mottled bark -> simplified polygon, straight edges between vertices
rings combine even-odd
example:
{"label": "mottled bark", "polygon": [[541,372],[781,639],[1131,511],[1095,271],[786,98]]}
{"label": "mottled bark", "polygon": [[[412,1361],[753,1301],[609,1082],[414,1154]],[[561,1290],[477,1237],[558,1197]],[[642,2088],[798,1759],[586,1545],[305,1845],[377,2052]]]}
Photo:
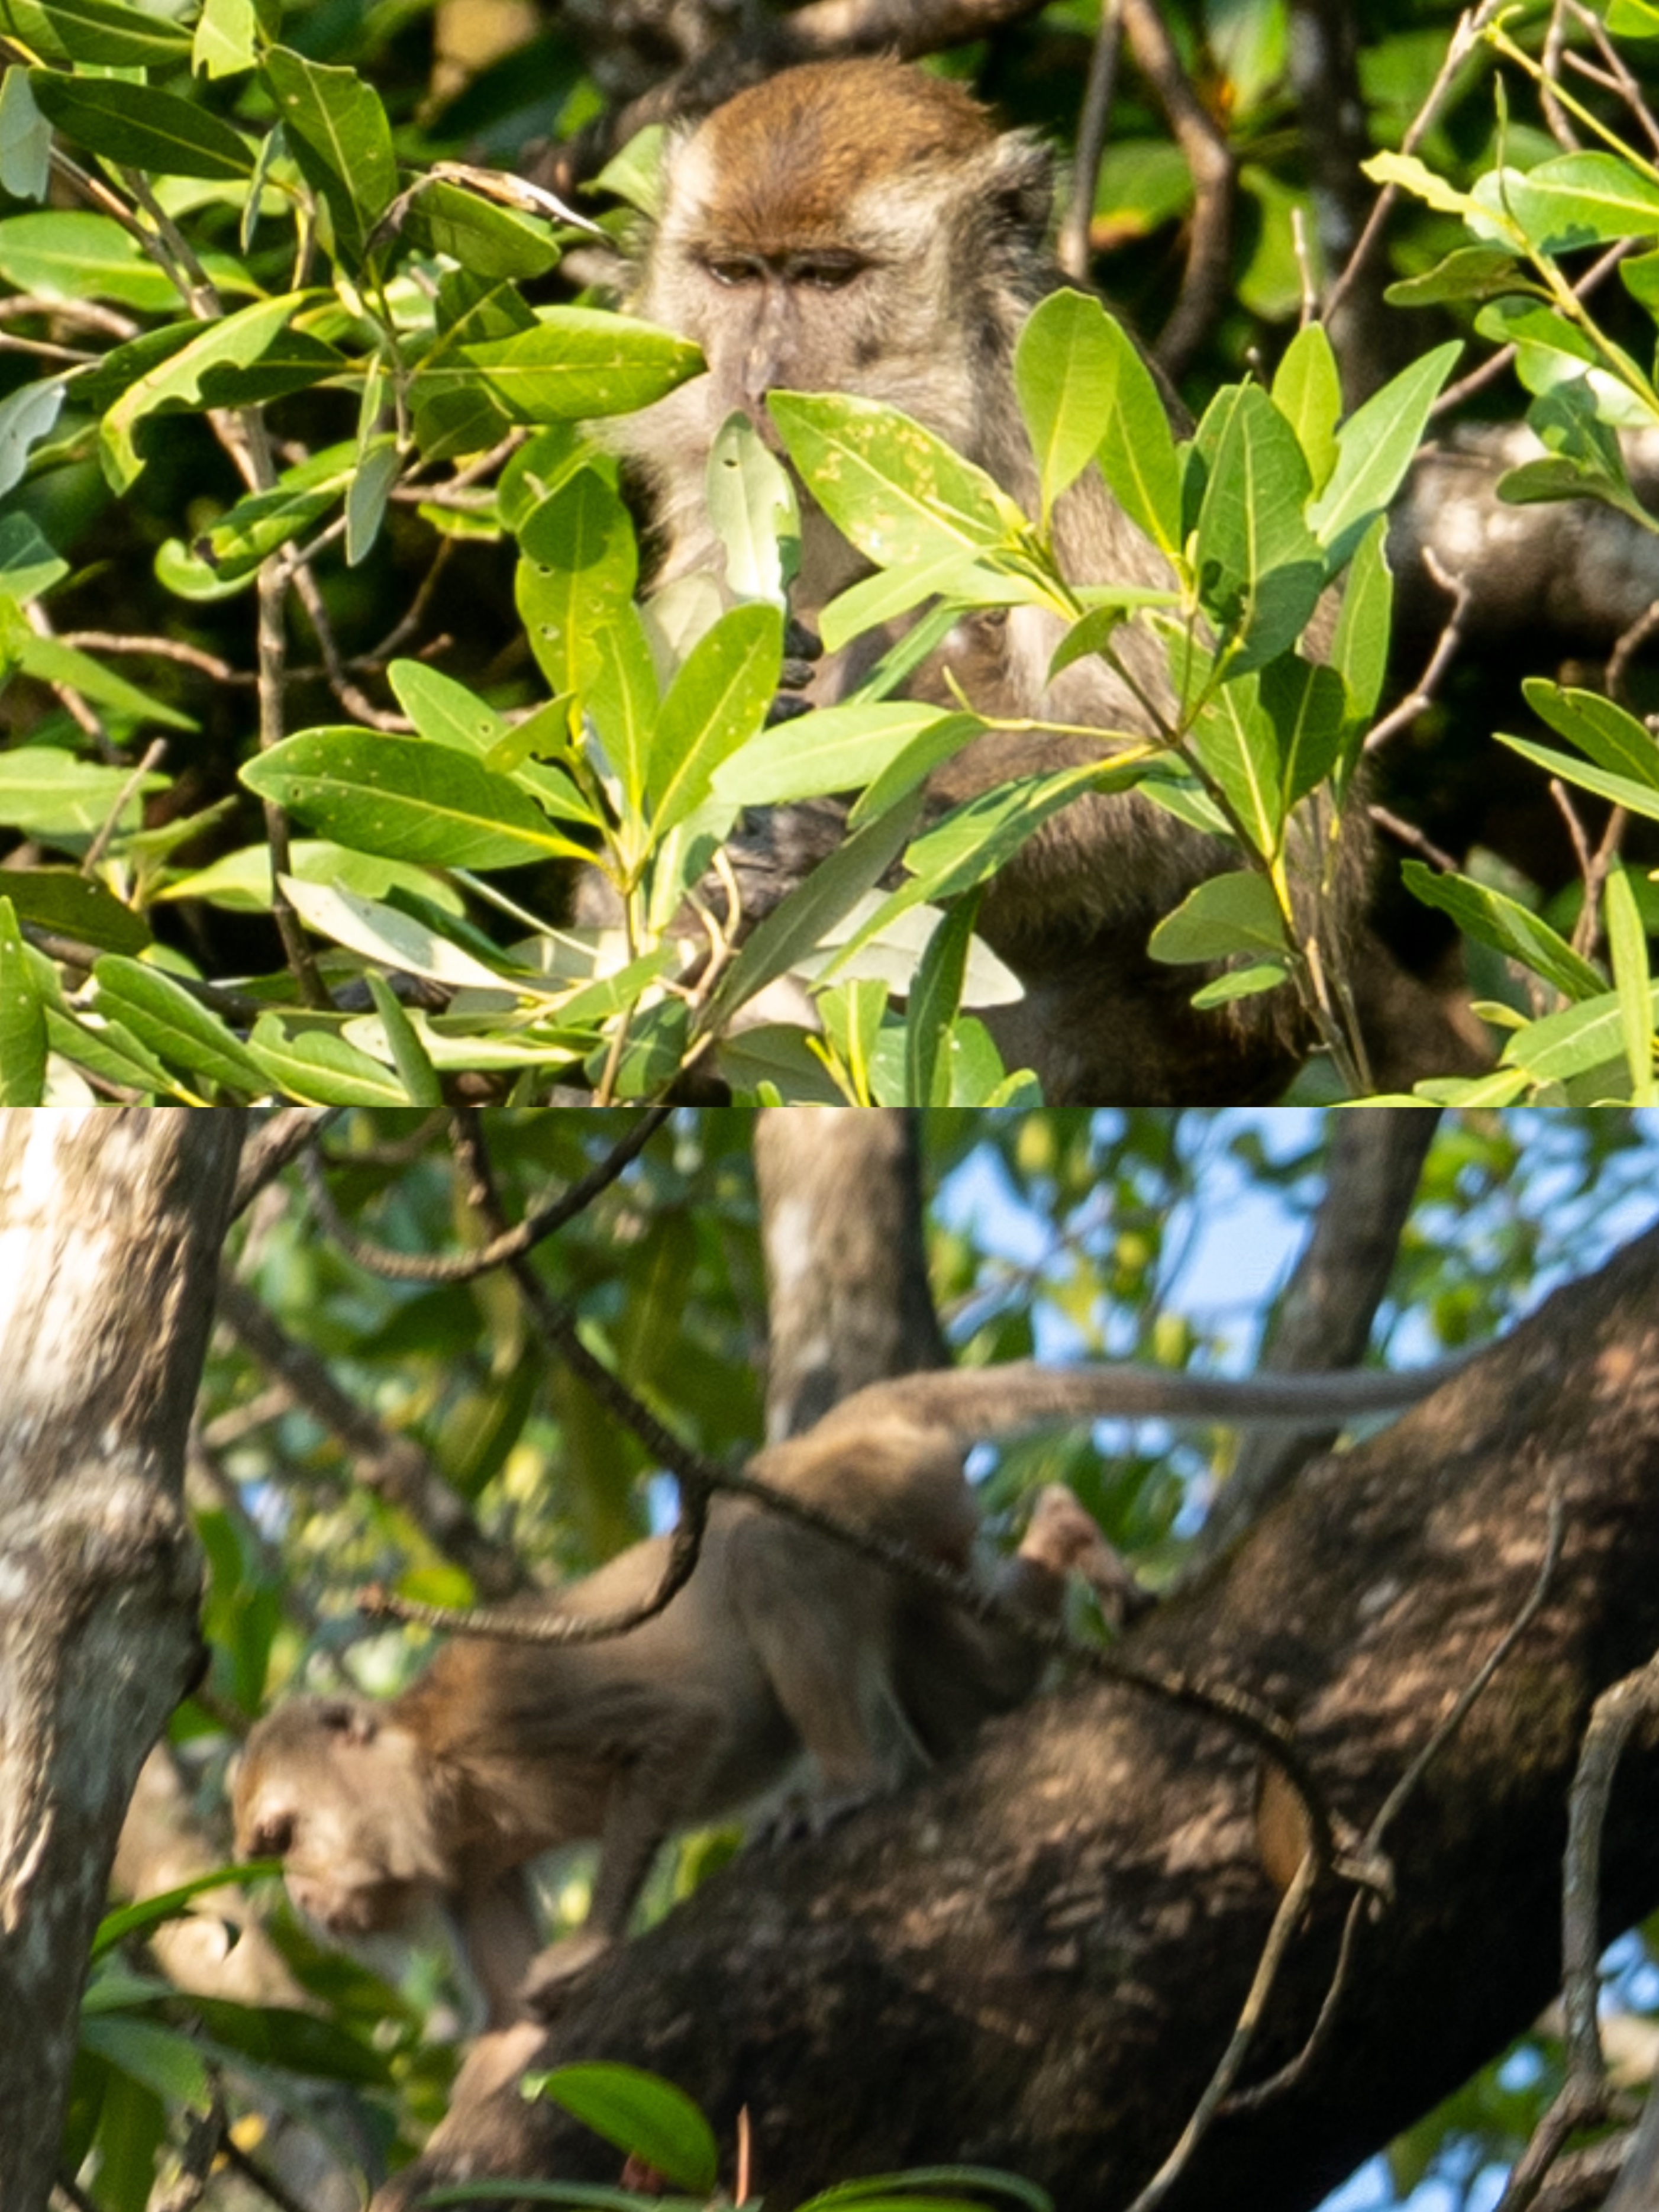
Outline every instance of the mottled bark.
{"label": "mottled bark", "polygon": [[[740,1863],[575,1990],[544,2057],[624,2058],[669,2074],[708,2107],[727,2143],[745,2106],[755,2133],[755,2185],[780,2209],[837,2177],[950,2158],[985,2160],[1032,2175],[1066,2208],[1123,2205],[1170,2148],[1225,2042],[1273,1908],[1253,1841],[1254,1756],[1230,1734],[1125,1687],[1085,1685],[992,1726],[971,1760],[812,1843]],[[1297,1717],[1301,1740],[1334,1804],[1365,1822],[1522,1605],[1543,1558],[1551,1485],[1565,1502],[1565,1550],[1547,1604],[1394,1826],[1397,1901],[1360,1936],[1356,1975],[1322,2061],[1279,2102],[1218,2126],[1169,2202],[1174,2208],[1305,2208],[1523,2028],[1556,1987],[1565,1799],[1581,1733],[1595,1695],[1659,1645],[1659,1231],[1565,1291],[1414,1413],[1358,1450],[1315,1463],[1212,1577],[1164,1607],[1127,1645],[1130,1653],[1249,1688]],[[423,2160],[386,2197],[399,2206],[435,2178],[491,2171],[615,2178],[617,2159],[580,2128],[507,2090],[457,2105]],[[1611,1928],[1659,1904],[1659,1759],[1649,1745],[1622,1769],[1607,1833],[1603,1891]],[[1287,2058],[1306,2033],[1328,1983],[1346,1891],[1327,1882],[1273,2000],[1253,2075]]]}
{"label": "mottled bark", "polygon": [[216,1263],[238,1164],[244,1115],[67,1110],[0,1115],[0,1340],[6,1346],[7,1384],[0,1402],[0,2200],[13,2212],[44,2205],[54,2170],[84,1967],[125,1810],[141,1764],[198,1664],[198,1553],[182,1506],[185,1436],[210,1327]]}
{"label": "mottled bark", "polygon": [[929,1288],[923,1239],[920,1169],[914,1116],[896,1110],[834,1109],[768,1111],[756,1124],[755,1158],[762,1212],[769,1319],[767,1434],[770,1442],[801,1431],[850,1391],[896,1374],[949,1364]]}

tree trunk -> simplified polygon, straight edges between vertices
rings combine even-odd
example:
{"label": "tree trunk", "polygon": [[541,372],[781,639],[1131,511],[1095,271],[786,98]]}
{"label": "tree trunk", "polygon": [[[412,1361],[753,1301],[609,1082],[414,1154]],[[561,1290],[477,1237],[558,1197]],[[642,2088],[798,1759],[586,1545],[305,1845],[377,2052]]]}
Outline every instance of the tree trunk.
{"label": "tree trunk", "polygon": [[[1124,2206],[1173,2145],[1229,2037],[1275,1904],[1255,1846],[1255,1755],[1230,1732],[1128,1687],[1085,1683],[990,1727],[969,1761],[771,1859],[750,1854],[575,1990],[539,2059],[621,2058],[666,2073],[705,2106],[727,2143],[745,2106],[753,2128],[755,2185],[777,2209],[840,2177],[965,2158],[1027,2173],[1067,2208]],[[1540,1571],[1553,1484],[1565,1504],[1565,1548],[1546,1604],[1389,1833],[1398,1894],[1376,1923],[1361,1923],[1355,1971],[1322,2056],[1296,2088],[1253,2115],[1220,2122],[1167,2201],[1173,2212],[1227,2205],[1273,2212],[1309,2206],[1526,2027],[1558,1984],[1560,1864],[1568,1783],[1592,1698],[1659,1645],[1659,1231],[1564,1291],[1416,1412],[1358,1449],[1305,1468],[1278,1507],[1209,1577],[1162,1609],[1126,1646],[1128,1655],[1251,1690],[1288,1713],[1331,1801],[1363,1826],[1520,1610]],[[388,2209],[440,2179],[500,2172],[615,2179],[617,2160],[581,2128],[508,2087],[455,2107],[422,2158],[383,2196]],[[1659,1904],[1659,1759],[1650,1744],[1622,1769],[1606,1837],[1604,1895],[1611,1929]],[[1300,2047],[1328,1988],[1347,1888],[1330,1879],[1287,1960],[1249,2073],[1258,2077]]]}
{"label": "tree trunk", "polygon": [[141,1764],[198,1665],[199,1556],[182,1506],[185,1437],[208,1336],[219,1247],[227,1224],[245,1120],[241,1112],[61,1111],[0,1115],[0,1332],[9,1372],[0,1409],[0,2199],[10,2212],[37,2212],[52,2185],[86,1958],[105,1893],[122,1819]]}
{"label": "tree trunk", "polygon": [[867,1383],[949,1362],[927,1282],[915,1117],[896,1109],[767,1110],[757,1120],[754,1149],[769,1293],[769,1351],[767,1434],[773,1443],[810,1427],[838,1400]]}

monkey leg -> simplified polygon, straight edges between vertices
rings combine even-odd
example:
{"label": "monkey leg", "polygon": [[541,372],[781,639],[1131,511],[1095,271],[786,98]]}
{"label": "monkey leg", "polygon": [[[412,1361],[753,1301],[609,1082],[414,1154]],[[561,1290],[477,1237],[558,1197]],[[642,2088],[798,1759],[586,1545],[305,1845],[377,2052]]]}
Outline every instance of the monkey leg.
{"label": "monkey leg", "polygon": [[487,2030],[501,2028],[521,2016],[520,1987],[541,1940],[526,1871],[516,1866],[488,1881],[461,1889],[453,1899],[453,1915],[461,1949],[484,2002]]}
{"label": "monkey leg", "polygon": [[819,1822],[896,1785],[928,1761],[894,1688],[892,1646],[901,1604],[893,1579],[828,1539],[817,1538],[758,1511],[735,1532],[731,1553],[731,1587],[740,1620],[780,1704],[817,1767],[825,1792],[817,1807]]}

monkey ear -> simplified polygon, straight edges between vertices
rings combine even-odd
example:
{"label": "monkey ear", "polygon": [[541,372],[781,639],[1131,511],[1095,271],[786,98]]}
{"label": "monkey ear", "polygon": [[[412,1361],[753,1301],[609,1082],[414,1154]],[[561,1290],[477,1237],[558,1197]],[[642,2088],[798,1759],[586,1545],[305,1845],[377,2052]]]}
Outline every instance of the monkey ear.
{"label": "monkey ear", "polygon": [[1053,210],[1055,178],[1052,151],[1041,142],[1022,132],[1003,134],[988,151],[983,186],[986,203],[994,207],[1007,227],[1040,248],[1047,237]]}
{"label": "monkey ear", "polygon": [[330,1699],[319,1707],[318,1720],[326,1733],[343,1743],[363,1746],[373,1741],[378,1731],[378,1723],[372,1709],[366,1705],[342,1699]]}

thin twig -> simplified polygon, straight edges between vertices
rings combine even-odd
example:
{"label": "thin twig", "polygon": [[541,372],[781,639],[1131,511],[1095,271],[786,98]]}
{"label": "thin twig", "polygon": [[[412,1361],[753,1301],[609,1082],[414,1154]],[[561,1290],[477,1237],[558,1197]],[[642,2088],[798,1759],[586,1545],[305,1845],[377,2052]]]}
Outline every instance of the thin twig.
{"label": "thin twig", "polygon": [[308,1147],[315,1144],[325,1129],[345,1110],[340,1107],[322,1108],[287,1108],[276,1111],[252,1130],[244,1143],[231,1210],[231,1218],[238,1218],[270,1182]]}
{"label": "thin twig", "polygon": [[1094,44],[1077,137],[1071,195],[1056,241],[1056,257],[1065,274],[1080,283],[1086,279],[1089,269],[1091,224],[1121,52],[1124,0],[1106,0]]}
{"label": "thin twig", "polygon": [[165,637],[90,630],[62,632],[60,642],[77,649],[111,653],[143,654],[173,660],[223,684],[252,680],[229,663],[195,647]]}
{"label": "thin twig", "polygon": [[[284,668],[287,647],[283,611],[289,574],[281,552],[269,556],[260,565],[258,581],[258,621],[259,750],[266,753],[282,741],[285,729]],[[271,864],[272,916],[304,1005],[315,1008],[327,1007],[331,1002],[283,879],[292,872],[289,822],[285,810],[273,799],[264,799],[262,805]]]}
{"label": "thin twig", "polygon": [[129,802],[140,789],[147,775],[157,769],[167,755],[167,740],[157,738],[151,743],[119,791],[88,848],[81,866],[80,874],[90,879],[118,829],[122,813]]}
{"label": "thin twig", "polygon": [[[1444,389],[1431,407],[1427,419],[1431,423],[1499,379],[1512,364],[1517,349],[1512,343],[1503,347],[1462,379]],[[1621,240],[1608,248],[1571,287],[1573,297],[1581,301],[1590,295],[1629,253],[1635,250],[1635,240]]]}
{"label": "thin twig", "polygon": [[1547,128],[1565,152],[1577,152],[1582,146],[1555,92],[1553,80],[1559,76],[1565,35],[1565,0],[1553,0],[1541,56],[1543,77],[1540,84],[1540,103]]}
{"label": "thin twig", "polygon": [[1431,703],[1439,684],[1463,642],[1463,624],[1473,594],[1462,577],[1446,569],[1430,546],[1422,551],[1423,563],[1436,584],[1453,596],[1453,604],[1418,685],[1368,732],[1363,744],[1365,753],[1376,752],[1399,730],[1407,726]]}

